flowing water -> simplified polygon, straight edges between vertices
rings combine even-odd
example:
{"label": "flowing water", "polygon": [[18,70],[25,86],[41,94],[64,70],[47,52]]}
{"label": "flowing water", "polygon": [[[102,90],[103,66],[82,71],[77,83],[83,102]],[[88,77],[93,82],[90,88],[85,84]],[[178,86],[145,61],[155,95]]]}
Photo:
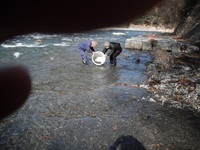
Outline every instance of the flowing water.
{"label": "flowing water", "polygon": [[[46,35],[48,34],[35,33],[21,36],[17,36],[2,43],[0,49],[0,66],[9,64],[22,65],[28,68],[32,79],[32,83],[33,87],[32,92],[24,106],[11,116],[0,122],[0,149],[25,149],[72,150],[106,150],[120,135],[132,135],[142,142],[147,149],[178,149],[182,150],[191,149],[197,150],[200,146],[198,143],[200,137],[197,132],[200,131],[197,122],[193,121],[195,117],[191,112],[177,110],[173,115],[167,111],[160,111],[161,104],[144,101],[141,99],[151,94],[144,89],[135,87],[136,84],[141,84],[147,80],[146,71],[147,64],[152,62],[153,57],[150,53],[143,51],[139,51],[129,50],[124,48],[125,40],[131,37],[146,34],[152,34],[151,32],[103,30],[97,30],[83,33],[59,34]],[[97,51],[101,51],[105,41],[112,41],[121,43],[123,50],[121,54],[117,57],[117,67],[110,65],[108,56],[103,66],[97,66],[91,62],[91,54],[87,52],[89,65],[82,64],[80,56],[76,49],[77,44],[84,40],[98,40]],[[140,63],[135,62],[139,57]],[[116,35],[117,32],[125,35]],[[18,57],[12,55],[19,53]]]}

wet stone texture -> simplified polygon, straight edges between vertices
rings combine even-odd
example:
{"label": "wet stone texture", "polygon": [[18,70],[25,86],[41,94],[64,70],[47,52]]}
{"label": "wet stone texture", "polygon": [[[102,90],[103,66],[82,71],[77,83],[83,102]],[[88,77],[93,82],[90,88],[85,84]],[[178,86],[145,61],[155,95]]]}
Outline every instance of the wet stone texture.
{"label": "wet stone texture", "polygon": [[[192,110],[162,105],[162,103],[151,98],[153,94],[145,88],[141,86],[148,82],[147,65],[152,62],[152,56],[149,52],[128,50],[123,47],[127,38],[145,34],[153,34],[149,32],[121,31],[124,34],[112,34],[120,31],[107,30],[103,31],[98,30],[85,33],[80,33],[56,35],[46,35],[37,33],[16,37],[1,44],[0,51],[0,65],[14,64],[26,66],[31,74],[33,87],[32,92],[24,106],[15,113],[0,122],[0,149],[5,150],[16,149],[25,150],[29,149],[66,150],[106,150],[120,135],[131,135],[136,138],[149,150],[198,150],[200,146],[200,127],[199,114]],[[98,45],[96,50],[102,50],[104,41],[112,41],[121,42],[124,51],[117,57],[117,67],[111,66],[108,57],[104,65],[100,66],[94,65],[91,60],[91,54],[88,54],[89,64],[87,65],[82,64],[81,59],[76,49],[76,45],[83,40],[98,40]]]}

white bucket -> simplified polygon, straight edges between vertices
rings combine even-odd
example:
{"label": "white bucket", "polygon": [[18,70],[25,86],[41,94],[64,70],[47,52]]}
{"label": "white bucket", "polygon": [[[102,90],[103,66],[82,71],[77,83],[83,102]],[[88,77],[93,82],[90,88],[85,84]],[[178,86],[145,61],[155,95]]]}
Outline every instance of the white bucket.
{"label": "white bucket", "polygon": [[96,65],[101,65],[105,63],[106,57],[104,53],[100,51],[97,51],[93,53],[92,58],[92,62]]}

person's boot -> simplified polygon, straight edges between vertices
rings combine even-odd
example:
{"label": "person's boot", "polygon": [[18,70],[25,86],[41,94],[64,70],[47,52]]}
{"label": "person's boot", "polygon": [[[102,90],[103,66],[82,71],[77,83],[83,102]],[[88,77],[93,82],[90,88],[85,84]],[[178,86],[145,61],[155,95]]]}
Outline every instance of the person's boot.
{"label": "person's boot", "polygon": [[88,60],[84,59],[82,61],[83,64],[87,65],[87,61]]}
{"label": "person's boot", "polygon": [[114,67],[115,65],[116,67],[116,63],[117,63],[115,59],[113,62]]}

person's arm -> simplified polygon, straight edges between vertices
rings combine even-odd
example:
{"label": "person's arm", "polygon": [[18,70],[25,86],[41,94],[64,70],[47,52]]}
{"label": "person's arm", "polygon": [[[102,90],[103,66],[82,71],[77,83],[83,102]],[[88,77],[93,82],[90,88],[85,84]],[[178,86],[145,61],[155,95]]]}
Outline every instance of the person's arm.
{"label": "person's arm", "polygon": [[89,48],[93,51],[91,52],[95,52],[95,49],[93,47]]}
{"label": "person's arm", "polygon": [[106,53],[108,49],[105,48],[101,51],[105,54]]}

